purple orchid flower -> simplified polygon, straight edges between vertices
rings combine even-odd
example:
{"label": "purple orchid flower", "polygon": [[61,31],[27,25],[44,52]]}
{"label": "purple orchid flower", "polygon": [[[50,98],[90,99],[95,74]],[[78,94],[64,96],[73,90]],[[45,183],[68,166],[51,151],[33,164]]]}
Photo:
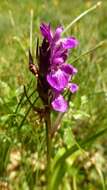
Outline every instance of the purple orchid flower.
{"label": "purple orchid flower", "polygon": [[[61,35],[63,31],[63,27],[57,27],[54,33],[51,29],[50,24],[48,25],[43,23],[42,25],[41,23],[40,29],[44,39],[43,38],[42,46],[40,47],[39,76],[39,80],[42,83],[38,83],[38,88],[40,92],[39,94],[43,94],[48,95],[48,91],[51,90],[51,92],[52,98],[50,98],[50,102],[53,109],[60,112],[64,112],[68,109],[68,105],[67,101],[63,98],[62,93],[63,93],[65,89],[70,89],[71,93],[75,93],[78,89],[78,85],[70,82],[73,76],[77,73],[77,69],[71,65],[67,63],[67,59],[69,54],[70,49],[74,48],[78,45],[78,41],[73,37],[62,38]],[[49,101],[46,97],[46,101],[43,95],[43,98],[42,95],[41,96],[43,101],[48,105]]]}

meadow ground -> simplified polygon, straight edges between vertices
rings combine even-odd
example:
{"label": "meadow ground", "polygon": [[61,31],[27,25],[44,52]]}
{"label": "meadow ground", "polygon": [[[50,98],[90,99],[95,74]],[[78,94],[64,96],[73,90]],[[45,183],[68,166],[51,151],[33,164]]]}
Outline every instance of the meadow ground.
{"label": "meadow ground", "polygon": [[[46,189],[45,169],[46,161],[45,152],[46,154],[45,129],[36,114],[32,112],[31,108],[23,92],[23,86],[26,85],[28,96],[34,91],[36,84],[34,77],[31,74],[28,69],[28,52],[30,41],[31,19],[33,23],[33,38],[32,45],[34,54],[37,36],[41,39],[39,28],[41,22],[50,22],[53,28],[54,28],[58,25],[66,26],[74,19],[83,12],[98,2],[99,1],[94,0],[31,0],[0,0],[0,190],[39,190]],[[53,141],[52,156],[52,168],[56,160],[66,151],[67,159],[62,159],[62,166],[58,161],[59,167],[53,170],[52,175],[50,179],[52,182],[51,190],[59,189],[64,190],[107,190],[107,1],[103,0],[101,5],[72,26],[66,33],[67,36],[71,35],[76,37],[79,42],[79,46],[72,53],[69,59],[69,62],[78,68],[78,73],[74,79],[74,80],[79,86],[79,90],[76,95],[73,96],[70,103],[70,108],[61,121],[61,127],[58,132]],[[31,97],[32,102],[37,95],[36,91]],[[53,118],[56,118],[56,113],[53,113]],[[71,153],[67,152],[69,148],[71,148]],[[88,139],[92,136],[92,137],[87,144]],[[37,102],[39,107],[41,102]],[[79,56],[84,53],[86,55]]]}

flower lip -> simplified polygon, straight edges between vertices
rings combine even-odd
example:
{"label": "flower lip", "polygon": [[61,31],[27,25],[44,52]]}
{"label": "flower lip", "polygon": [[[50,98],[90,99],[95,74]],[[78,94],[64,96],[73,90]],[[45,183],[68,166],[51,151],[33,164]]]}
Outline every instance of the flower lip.
{"label": "flower lip", "polygon": [[59,69],[55,71],[52,72],[54,73],[50,72],[51,73],[47,74],[47,80],[51,87],[52,87],[58,91],[60,91],[65,90],[63,89],[67,86],[69,79],[69,75],[64,72],[63,70]]}
{"label": "flower lip", "polygon": [[76,47],[79,43],[76,38],[72,37],[66,37],[68,38],[63,38],[58,41],[63,45],[61,46],[65,49],[71,49]]}
{"label": "flower lip", "polygon": [[66,112],[68,107],[68,104],[66,100],[65,101],[62,95],[57,96],[54,100],[53,100],[51,104],[53,109],[56,111],[62,112]]}
{"label": "flower lip", "polygon": [[59,65],[63,63],[64,62],[62,57],[57,57],[59,58],[55,57],[56,58],[52,59],[52,65]]}
{"label": "flower lip", "polygon": [[75,75],[77,73],[77,69],[70,64],[64,63],[66,64],[64,64],[61,66],[62,70],[65,70],[63,71],[70,75]]}

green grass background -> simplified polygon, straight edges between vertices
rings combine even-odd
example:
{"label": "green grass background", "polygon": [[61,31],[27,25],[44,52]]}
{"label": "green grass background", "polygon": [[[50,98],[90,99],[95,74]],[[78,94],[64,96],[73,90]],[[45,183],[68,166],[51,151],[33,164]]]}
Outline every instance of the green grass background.
{"label": "green grass background", "polygon": [[[29,105],[25,97],[18,107],[17,106],[23,96],[23,85],[26,85],[28,93],[29,95],[35,88],[36,82],[28,69],[28,55],[30,30],[31,12],[32,9],[34,14],[33,19],[33,54],[35,54],[35,47],[37,37],[41,38],[39,28],[41,22],[50,22],[53,28],[59,25],[67,26],[73,19],[97,2],[99,2],[95,0],[25,0],[0,0],[0,190],[4,188],[12,190],[33,190],[46,189],[44,170],[46,162],[45,153],[46,149],[45,140],[45,129],[36,114],[31,112],[27,113],[29,110]],[[78,142],[87,138],[95,133],[107,128],[107,1],[103,0],[101,6],[83,18],[65,33],[67,36],[71,35],[76,37],[79,42],[78,48],[72,51],[69,61],[71,63],[81,54],[94,47],[101,42],[104,41],[103,45],[99,48],[84,56],[72,64],[78,69],[78,73],[74,79],[74,80],[79,86],[79,90],[76,95],[72,97],[70,104],[70,108],[68,112],[64,117],[61,123],[61,127],[53,142],[52,157],[52,162],[62,155],[63,152],[74,145],[79,146]],[[65,190],[107,190],[107,134],[106,132],[84,149],[80,148],[66,160],[64,171],[62,170],[58,176],[57,183],[59,184],[58,189]],[[37,95],[36,92],[31,98],[32,102]],[[32,79],[32,82],[29,89],[29,83]],[[41,105],[39,101],[37,105]]]}

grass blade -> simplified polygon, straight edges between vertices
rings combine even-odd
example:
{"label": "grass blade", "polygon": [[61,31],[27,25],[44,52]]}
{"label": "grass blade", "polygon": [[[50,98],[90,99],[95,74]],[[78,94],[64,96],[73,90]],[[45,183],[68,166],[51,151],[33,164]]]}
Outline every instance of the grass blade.
{"label": "grass blade", "polygon": [[70,28],[78,21],[85,16],[94,10],[101,5],[101,1],[98,1],[100,2],[96,2],[98,3],[96,4],[90,8],[85,11],[73,20],[64,30],[62,34],[63,34]]}

